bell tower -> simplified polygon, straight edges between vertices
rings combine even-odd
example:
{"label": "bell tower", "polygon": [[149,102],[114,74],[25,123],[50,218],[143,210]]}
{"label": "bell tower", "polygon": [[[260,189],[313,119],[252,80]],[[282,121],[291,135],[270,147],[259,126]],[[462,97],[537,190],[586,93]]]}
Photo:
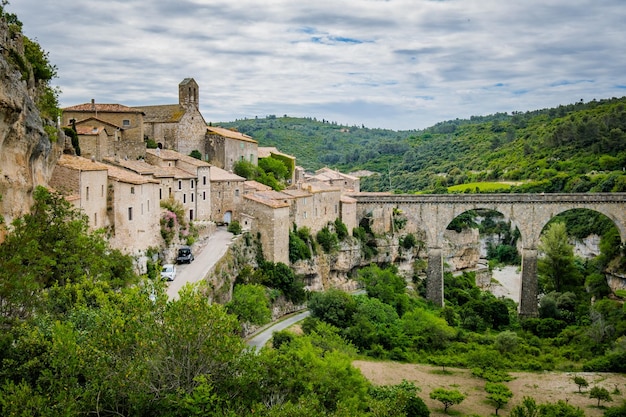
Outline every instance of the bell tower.
{"label": "bell tower", "polygon": [[184,107],[193,106],[196,108],[199,108],[199,88],[197,82],[192,78],[185,78],[179,85],[179,104]]}

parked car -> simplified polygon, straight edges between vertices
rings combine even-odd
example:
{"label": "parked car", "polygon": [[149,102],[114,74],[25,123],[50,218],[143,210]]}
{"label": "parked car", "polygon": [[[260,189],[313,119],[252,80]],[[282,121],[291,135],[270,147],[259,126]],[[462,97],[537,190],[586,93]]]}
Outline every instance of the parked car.
{"label": "parked car", "polygon": [[161,278],[166,280],[168,281],[172,281],[175,279],[176,275],[176,269],[175,265],[171,264],[164,264],[162,268],[161,274]]}
{"label": "parked car", "polygon": [[194,257],[192,253],[191,248],[187,246],[182,246],[184,247],[179,248],[178,253],[177,260],[176,258],[177,263],[181,264],[184,263],[191,263],[194,259]]}

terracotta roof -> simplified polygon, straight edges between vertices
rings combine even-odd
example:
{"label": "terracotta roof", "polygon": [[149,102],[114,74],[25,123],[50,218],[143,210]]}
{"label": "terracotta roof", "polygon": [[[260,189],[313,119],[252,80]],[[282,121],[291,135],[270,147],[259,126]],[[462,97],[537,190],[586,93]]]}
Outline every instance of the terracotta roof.
{"label": "terracotta roof", "polygon": [[270,195],[266,194],[268,192],[256,192],[258,193],[248,194],[244,195],[244,198],[248,199],[267,206],[273,208],[278,208],[289,207],[289,203],[284,200],[278,200],[274,198]]}
{"label": "terracotta roof", "polygon": [[99,126],[97,127],[105,126],[109,126],[116,129],[123,130],[124,130],[124,128],[114,124],[95,117],[88,117],[88,118],[77,121],[76,120],[75,124],[77,128],[77,131],[79,126],[87,125],[92,126]]}
{"label": "terracotta roof", "polygon": [[208,126],[207,129],[209,133],[213,133],[224,137],[254,143],[258,143],[253,138],[247,135],[240,132],[233,131],[225,128],[212,126]]}
{"label": "terracotta roof", "polygon": [[290,195],[295,198],[306,197],[308,197],[312,195],[311,193],[305,190],[299,189],[286,189],[282,191],[282,192]]}
{"label": "terracotta roof", "polygon": [[98,171],[107,170],[108,166],[99,162],[77,156],[72,155],[62,154],[58,160],[57,165],[63,166],[72,169],[82,171]]}
{"label": "terracotta roof", "polygon": [[168,105],[159,105],[136,107],[136,108],[144,113],[144,123],[174,123],[179,122],[186,112],[186,108],[178,104],[170,104]]}
{"label": "terracotta roof", "polygon": [[119,182],[141,185],[141,184],[154,183],[159,183],[159,181],[153,179],[148,177],[139,175],[129,170],[111,165],[106,165],[108,172],[108,177]]}
{"label": "terracotta roof", "polygon": [[252,180],[248,180],[244,182],[244,186],[246,189],[258,191],[267,191],[271,190],[271,187],[256,181]]}
{"label": "terracotta roof", "polygon": [[159,170],[159,167],[152,165],[148,163],[143,160],[133,160],[117,159],[113,157],[106,157],[102,159],[106,163],[130,170],[138,174],[143,175],[151,175],[155,173],[155,171]]}
{"label": "terracotta roof", "polygon": [[142,111],[138,108],[134,108],[118,104],[111,104],[89,103],[86,103],[63,108],[63,111],[68,112],[94,112],[117,113],[141,113]]}
{"label": "terracotta roof", "polygon": [[76,126],[76,131],[78,135],[88,136],[93,135],[97,135],[104,130],[105,130],[104,127],[98,126]]}
{"label": "terracotta roof", "polygon": [[273,154],[275,155],[279,155],[285,157],[295,160],[296,159],[294,156],[286,154],[281,152],[275,147],[258,147],[258,157],[261,158],[265,158],[269,157]]}
{"label": "terracotta roof", "polygon": [[215,166],[210,166],[210,182],[217,181],[245,181],[245,178]]}
{"label": "terracotta roof", "polygon": [[197,177],[196,175],[189,172],[176,167],[159,167],[162,169],[157,173],[155,173],[155,177],[169,177],[173,176],[176,179],[193,179]]}
{"label": "terracotta roof", "polygon": [[172,160],[176,161],[179,160],[192,165],[199,167],[212,167],[209,163],[184,154],[178,152],[173,150],[165,149],[146,149],[146,153],[153,155],[163,160]]}
{"label": "terracotta roof", "polygon": [[302,189],[308,190],[309,192],[313,193],[333,191],[341,191],[341,187],[331,186],[324,182],[319,182],[315,181],[313,182],[307,182],[302,184]]}
{"label": "terracotta roof", "polygon": [[316,175],[312,176],[315,178],[334,180],[348,179],[351,180],[358,180],[358,178],[347,174],[344,174],[338,171],[333,170],[329,168],[325,167],[316,171]]}

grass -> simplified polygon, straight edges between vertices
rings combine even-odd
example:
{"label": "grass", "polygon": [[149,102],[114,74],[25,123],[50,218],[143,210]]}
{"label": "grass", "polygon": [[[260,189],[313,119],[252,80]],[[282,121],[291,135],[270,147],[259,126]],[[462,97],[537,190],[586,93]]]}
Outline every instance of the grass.
{"label": "grass", "polygon": [[473,193],[478,192],[490,192],[505,191],[510,189],[515,184],[506,182],[476,182],[472,183],[461,184],[449,187],[448,188],[448,193],[460,193],[469,192]]}

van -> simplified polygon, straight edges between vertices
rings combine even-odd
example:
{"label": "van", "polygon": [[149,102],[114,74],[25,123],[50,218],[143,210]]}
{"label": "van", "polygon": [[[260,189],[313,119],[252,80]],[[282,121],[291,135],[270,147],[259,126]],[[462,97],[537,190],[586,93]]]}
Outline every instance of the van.
{"label": "van", "polygon": [[187,246],[184,246],[178,249],[178,255],[176,259],[177,263],[181,264],[182,263],[191,263],[194,259],[194,257],[191,251],[191,248]]}

